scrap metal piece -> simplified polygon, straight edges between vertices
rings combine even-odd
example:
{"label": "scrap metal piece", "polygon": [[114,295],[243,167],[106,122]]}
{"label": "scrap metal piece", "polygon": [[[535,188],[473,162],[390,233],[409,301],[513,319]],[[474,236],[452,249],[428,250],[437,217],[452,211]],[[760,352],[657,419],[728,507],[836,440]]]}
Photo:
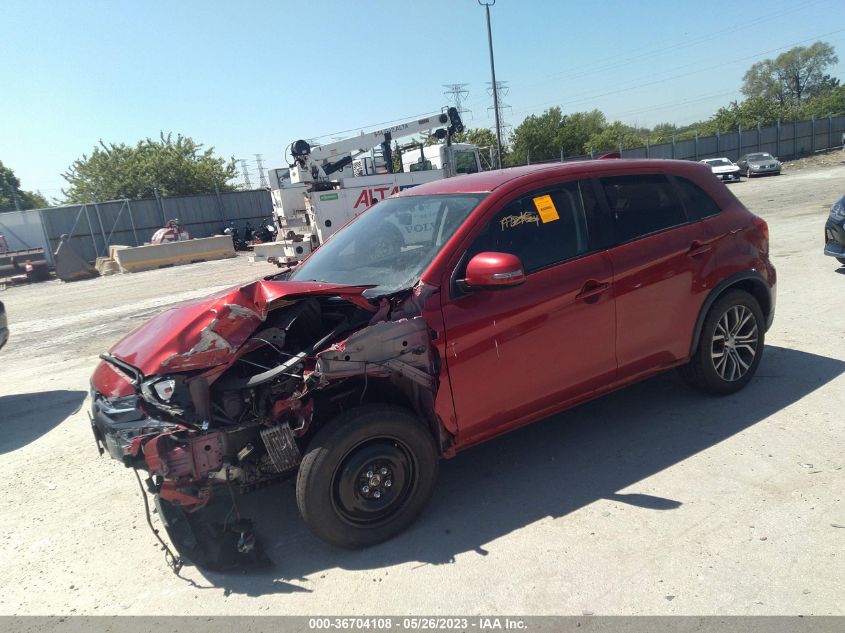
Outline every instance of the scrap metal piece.
{"label": "scrap metal piece", "polygon": [[63,281],[67,282],[88,279],[99,276],[99,272],[78,254],[73,249],[69,242],[69,237],[66,233],[60,236],[60,242],[54,254],[54,260],[56,275]]}

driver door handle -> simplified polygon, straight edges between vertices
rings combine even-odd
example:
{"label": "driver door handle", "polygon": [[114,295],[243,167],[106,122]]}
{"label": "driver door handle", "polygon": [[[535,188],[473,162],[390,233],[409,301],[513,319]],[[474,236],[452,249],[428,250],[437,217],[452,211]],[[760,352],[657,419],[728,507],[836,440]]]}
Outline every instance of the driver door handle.
{"label": "driver door handle", "polygon": [[690,257],[696,257],[707,253],[712,251],[713,247],[712,243],[707,242],[693,241],[687,254]]}

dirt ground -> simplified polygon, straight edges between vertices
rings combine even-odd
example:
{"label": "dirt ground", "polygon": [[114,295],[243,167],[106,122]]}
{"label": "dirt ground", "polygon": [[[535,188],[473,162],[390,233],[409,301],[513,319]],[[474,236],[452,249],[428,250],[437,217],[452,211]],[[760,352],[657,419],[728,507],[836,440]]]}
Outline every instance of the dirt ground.
{"label": "dirt ground", "polygon": [[261,574],[210,574],[186,566],[180,579],[172,574],[145,523],[140,493],[131,471],[96,452],[86,414],[88,379],[100,353],[126,332],[170,304],[274,272],[270,265],[238,259],[67,284],[56,281],[0,292],[9,313],[12,337],[0,357],[0,614],[843,614],[842,570],[845,565],[845,434],[842,415],[845,410],[845,270],[822,254],[822,229],[830,204],[845,192],[845,166],[836,161],[730,185],[736,196],[770,223],[773,260],[779,271],[777,312],[757,378],[741,393],[719,400],[692,393],[671,372],[480,446],[444,463],[433,503],[411,529],[388,543],[360,552],[338,551],[313,538],[298,517],[290,482],[251,495],[251,507],[262,514],[257,528],[276,567]]}

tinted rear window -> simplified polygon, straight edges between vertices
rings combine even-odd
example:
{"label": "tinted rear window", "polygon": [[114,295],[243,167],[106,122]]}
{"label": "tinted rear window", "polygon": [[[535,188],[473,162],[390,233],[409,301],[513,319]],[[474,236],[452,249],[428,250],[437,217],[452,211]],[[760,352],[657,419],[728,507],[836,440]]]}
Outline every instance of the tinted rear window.
{"label": "tinted rear window", "polygon": [[658,174],[601,178],[601,182],[614,221],[616,242],[625,242],[686,223],[687,219],[683,206],[671,183],[666,176]]}
{"label": "tinted rear window", "polygon": [[680,189],[683,202],[690,219],[694,220],[712,216],[718,214],[721,210],[715,201],[703,190],[697,185],[685,178],[681,177],[676,177],[676,181]]}

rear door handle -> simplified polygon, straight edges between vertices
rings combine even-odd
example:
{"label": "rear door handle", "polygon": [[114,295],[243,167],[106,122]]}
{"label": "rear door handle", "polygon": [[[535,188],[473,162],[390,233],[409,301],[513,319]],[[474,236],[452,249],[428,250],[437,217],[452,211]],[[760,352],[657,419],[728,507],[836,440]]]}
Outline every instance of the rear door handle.
{"label": "rear door handle", "polygon": [[698,241],[694,241],[691,245],[687,253],[689,257],[696,257],[707,253],[712,251],[713,247],[712,243],[703,243]]}
{"label": "rear door handle", "polygon": [[609,289],[610,285],[609,283],[600,283],[594,280],[590,280],[585,283],[580,292],[576,295],[576,299],[582,300],[596,297]]}

